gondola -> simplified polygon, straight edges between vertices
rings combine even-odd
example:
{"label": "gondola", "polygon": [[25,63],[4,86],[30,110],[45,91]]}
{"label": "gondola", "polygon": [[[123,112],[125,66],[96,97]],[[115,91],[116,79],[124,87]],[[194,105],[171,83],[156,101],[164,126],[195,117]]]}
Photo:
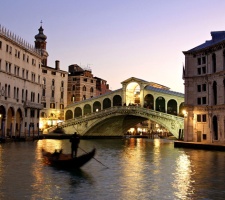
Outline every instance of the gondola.
{"label": "gondola", "polygon": [[84,165],[94,157],[96,151],[95,147],[93,150],[87,153],[82,155],[75,158],[71,158],[71,154],[64,154],[63,155],[62,150],[58,151],[56,151],[53,153],[51,153],[43,149],[42,148],[42,153],[45,163],[51,166],[58,167],[56,168],[71,169],[77,169],[83,166]]}

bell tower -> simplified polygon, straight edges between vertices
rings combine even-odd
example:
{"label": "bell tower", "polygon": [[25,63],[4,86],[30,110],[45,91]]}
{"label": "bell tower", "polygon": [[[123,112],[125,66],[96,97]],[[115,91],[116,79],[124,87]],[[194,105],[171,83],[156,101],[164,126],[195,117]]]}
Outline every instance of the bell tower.
{"label": "bell tower", "polygon": [[43,34],[44,29],[42,27],[42,22],[41,20],[41,25],[39,29],[38,28],[39,32],[36,36],[35,34],[35,48],[41,51],[42,61],[42,65],[47,66],[47,62],[48,52],[46,50],[46,45],[47,41],[46,43],[47,36]]}

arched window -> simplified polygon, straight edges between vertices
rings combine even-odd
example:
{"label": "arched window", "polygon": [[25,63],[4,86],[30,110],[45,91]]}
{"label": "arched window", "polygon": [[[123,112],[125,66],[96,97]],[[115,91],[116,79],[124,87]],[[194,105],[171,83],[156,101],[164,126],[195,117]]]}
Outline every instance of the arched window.
{"label": "arched window", "polygon": [[73,91],[75,91],[75,85],[73,85],[72,88]]}
{"label": "arched window", "polygon": [[61,81],[61,87],[64,87],[64,81]]}
{"label": "arched window", "polygon": [[218,125],[217,116],[213,116],[213,120],[212,118],[213,122],[213,130],[214,136],[214,140],[218,140]]}
{"label": "arched window", "polygon": [[46,85],[46,78],[43,78],[43,85]]}
{"label": "arched window", "polygon": [[93,87],[91,87],[90,90],[91,93],[95,92],[94,91]]}
{"label": "arched window", "polygon": [[83,89],[83,91],[86,91],[86,86],[84,84]]}
{"label": "arched window", "polygon": [[53,78],[52,80],[52,86],[56,85],[55,84],[55,80]]}
{"label": "arched window", "polygon": [[74,102],[75,101],[75,97],[74,93],[71,97],[71,102]]}
{"label": "arched window", "polygon": [[217,84],[215,80],[213,83],[213,101],[214,105],[217,105]]}
{"label": "arched window", "polygon": [[215,73],[216,71],[216,55],[214,52],[212,55],[212,72]]}
{"label": "arched window", "polygon": [[177,102],[173,99],[172,99],[168,101],[167,106],[167,112],[168,114],[177,115]]}

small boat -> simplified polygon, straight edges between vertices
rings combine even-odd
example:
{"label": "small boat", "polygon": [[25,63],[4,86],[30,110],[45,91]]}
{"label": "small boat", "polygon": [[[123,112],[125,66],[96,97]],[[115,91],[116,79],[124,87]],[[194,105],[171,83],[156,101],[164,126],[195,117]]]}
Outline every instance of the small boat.
{"label": "small boat", "polygon": [[71,158],[71,154],[64,154],[63,155],[62,150],[58,151],[56,151],[53,153],[51,153],[43,149],[42,148],[42,153],[45,163],[47,163],[49,165],[60,168],[69,169],[76,169],[81,167],[84,165],[94,157],[96,151],[95,147],[93,150],[75,158]]}

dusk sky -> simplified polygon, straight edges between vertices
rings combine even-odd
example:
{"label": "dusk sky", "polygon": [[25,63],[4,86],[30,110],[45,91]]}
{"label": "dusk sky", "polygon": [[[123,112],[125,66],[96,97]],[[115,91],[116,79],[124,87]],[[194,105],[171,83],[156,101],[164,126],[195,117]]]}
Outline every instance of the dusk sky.
{"label": "dusk sky", "polygon": [[184,87],[182,77],[182,70],[184,63],[184,56],[182,52],[190,49],[204,42],[211,39],[210,31],[220,31],[225,30],[225,0],[62,0],[5,0],[1,1],[0,24],[33,45],[34,43],[34,37],[38,32],[41,19],[43,23],[44,32],[47,37],[47,50],[49,54],[48,62],[48,66],[54,67],[55,60],[59,60],[61,70],[68,71],[68,66],[72,64],[77,64],[83,67],[90,67],[94,76],[96,76],[106,80],[112,90],[121,89],[121,82],[131,77],[139,78],[151,82],[155,82],[167,86],[173,91],[184,92]]}

